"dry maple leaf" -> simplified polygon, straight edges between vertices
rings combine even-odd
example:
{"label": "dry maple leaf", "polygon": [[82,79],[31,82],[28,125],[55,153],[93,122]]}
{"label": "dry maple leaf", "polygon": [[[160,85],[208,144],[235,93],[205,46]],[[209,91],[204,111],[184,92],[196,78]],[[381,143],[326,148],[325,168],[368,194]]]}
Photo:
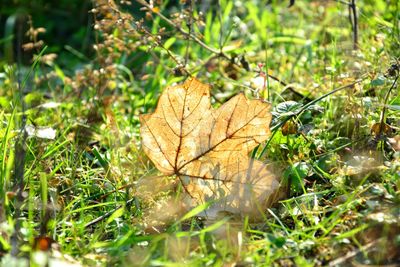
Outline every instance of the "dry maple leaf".
{"label": "dry maple leaf", "polygon": [[159,170],[166,175],[176,175],[190,197],[190,206],[208,201],[215,201],[207,215],[214,216],[219,212],[224,211],[241,215],[254,214],[259,210],[272,202],[276,195],[280,183],[270,170],[261,162],[250,158],[249,153],[259,144],[265,141],[270,135],[269,125],[271,121],[270,105],[260,100],[249,100],[242,94],[237,95],[217,109],[212,108],[210,102],[210,87],[191,77],[184,84],[169,87],[161,94],[155,113],[140,115],[142,144],[145,152]]}

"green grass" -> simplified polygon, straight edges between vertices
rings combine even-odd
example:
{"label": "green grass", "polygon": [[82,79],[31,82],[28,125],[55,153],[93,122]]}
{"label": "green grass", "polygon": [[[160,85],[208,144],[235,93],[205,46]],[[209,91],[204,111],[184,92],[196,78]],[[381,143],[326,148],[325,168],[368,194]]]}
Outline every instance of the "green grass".
{"label": "green grass", "polygon": [[[178,4],[160,6],[160,13],[172,19],[174,11],[184,15],[183,8],[192,11],[194,20],[203,16],[205,22],[187,26],[190,16],[176,24],[203,42],[205,46],[194,40],[189,41],[163,18],[153,13],[153,19],[143,21],[144,28],[131,32],[121,24],[114,23],[111,29],[101,28],[96,45],[100,47],[95,58],[76,64],[77,56],[71,53],[71,67],[59,67],[57,60],[48,65],[38,59],[31,66],[11,65],[0,59],[0,263],[5,266],[46,266],[46,261],[51,260],[50,266],[58,265],[55,260],[87,266],[224,266],[236,264],[242,266],[316,266],[356,264],[398,264],[400,245],[400,194],[399,109],[398,70],[390,77],[388,70],[392,64],[399,64],[400,33],[399,28],[400,4],[395,1],[357,1],[359,16],[359,50],[353,51],[353,42],[347,7],[336,1],[298,1],[289,9],[280,1],[221,1],[199,14],[201,6],[196,3],[192,8]],[[164,87],[185,79],[177,74],[177,64],[186,62],[186,71],[212,86],[212,102],[216,107],[240,91],[252,98],[258,96],[271,102],[274,109],[273,133],[270,139],[253,152],[253,157],[279,165],[285,197],[264,212],[264,220],[255,222],[248,218],[226,217],[212,222],[196,216],[208,206],[200,206],[185,215],[174,215],[182,189],[170,188],[160,175],[141,149],[139,133],[139,114],[152,112]],[[50,127],[56,131],[55,140],[30,136],[24,141],[20,132],[24,114],[27,124],[37,128]],[[269,76],[266,82],[266,90],[255,90],[253,80],[262,70],[286,83],[286,87]],[[40,236],[53,239],[52,249],[41,251],[37,245]],[[391,130],[384,128],[381,136],[376,136],[375,124],[381,122],[384,107],[384,118]],[[16,144],[22,141],[25,145],[26,153],[21,166]],[[297,133],[285,135],[282,127],[286,122],[297,126]],[[23,183],[19,184],[15,166],[23,169]],[[114,42],[101,48],[108,36],[113,36]],[[219,57],[210,50],[221,51],[230,58]],[[166,28],[159,41],[156,37],[162,27]],[[34,52],[44,58],[46,51],[41,50]],[[127,20],[132,23],[140,19],[134,17]],[[3,41],[10,45],[8,37],[4,35]]]}

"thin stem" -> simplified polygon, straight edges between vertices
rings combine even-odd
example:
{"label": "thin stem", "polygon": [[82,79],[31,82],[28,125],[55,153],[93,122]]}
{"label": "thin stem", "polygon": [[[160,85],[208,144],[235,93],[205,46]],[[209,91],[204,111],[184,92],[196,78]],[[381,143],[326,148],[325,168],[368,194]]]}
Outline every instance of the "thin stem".
{"label": "thin stem", "polygon": [[[365,78],[366,80],[366,76],[363,77],[349,84],[342,86],[331,91],[312,101],[303,106],[301,109],[286,117],[279,123],[271,128],[272,135],[264,146],[259,158],[263,156],[267,149],[273,137],[279,128],[283,126],[286,122],[295,117],[299,115],[306,110],[312,105],[333,94],[339,91],[353,87],[356,84],[362,82]],[[258,146],[254,151],[253,155],[257,155]]]}
{"label": "thin stem", "polygon": [[162,19],[168,24],[176,29],[182,34],[190,38],[207,50],[211,52],[216,54],[220,54],[220,51],[207,45],[194,35],[192,33],[188,32],[182,28],[178,25],[177,25],[172,21],[156,10],[151,7],[148,3],[143,0],[136,0],[138,3],[148,8],[148,10],[157,15]]}
{"label": "thin stem", "polygon": [[223,21],[222,17],[221,2],[220,0],[217,1],[218,15],[218,20],[220,24],[219,35],[219,48],[222,53],[223,43],[222,45],[223,28]]}
{"label": "thin stem", "polygon": [[348,6],[349,10],[349,21],[351,25],[353,33],[353,49],[356,50],[359,48],[358,45],[358,21],[356,4],[356,0],[350,0],[350,2],[345,1],[341,0],[334,0],[334,1]]}
{"label": "thin stem", "polygon": [[351,0],[351,2],[349,5],[352,11],[352,15],[353,21],[352,19],[353,39],[353,46],[354,50],[357,50],[359,45],[358,44],[358,20],[356,4],[356,0]]}
{"label": "thin stem", "polygon": [[385,96],[384,103],[381,113],[380,118],[379,134],[376,136],[381,136],[383,131],[385,128],[385,115],[387,108],[387,104],[389,97],[390,94],[393,89],[394,89],[398,79],[400,75],[397,75],[392,85],[388,91]]}
{"label": "thin stem", "polygon": [[21,225],[20,215],[21,213],[21,207],[24,200],[24,190],[25,186],[24,181],[25,159],[26,153],[26,138],[27,140],[26,123],[27,117],[25,113],[26,108],[25,105],[23,94],[24,83],[22,83],[21,78],[20,65],[21,67],[21,52],[20,48],[22,44],[22,26],[23,25],[19,24],[18,33],[18,45],[17,56],[18,60],[17,69],[17,84],[19,96],[19,100],[21,105],[22,113],[22,119],[21,123],[20,132],[16,141],[15,146],[15,152],[14,175],[14,191],[16,191],[15,211],[14,215],[15,227],[14,231],[11,237],[11,244],[12,246],[11,255],[17,256],[20,250],[18,244]]}
{"label": "thin stem", "polygon": [[[192,0],[190,1],[189,14],[189,21],[187,25],[189,30],[189,34],[190,36],[192,31],[193,17],[193,12],[194,0]],[[190,38],[187,38],[187,43],[185,55],[185,62],[184,66],[186,66],[188,63],[189,56]]]}

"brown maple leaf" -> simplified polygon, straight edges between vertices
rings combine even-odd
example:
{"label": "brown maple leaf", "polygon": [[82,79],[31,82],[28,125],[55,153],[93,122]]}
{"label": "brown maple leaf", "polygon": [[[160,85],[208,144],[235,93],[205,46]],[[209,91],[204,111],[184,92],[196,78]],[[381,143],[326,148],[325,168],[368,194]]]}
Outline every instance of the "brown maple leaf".
{"label": "brown maple leaf", "polygon": [[212,108],[210,102],[210,87],[191,77],[184,84],[169,87],[161,94],[155,113],[140,115],[142,144],[145,152],[159,170],[166,175],[176,175],[190,197],[190,206],[207,201],[214,201],[213,207],[209,211],[208,216],[212,216],[219,212],[224,211],[241,215],[253,214],[271,203],[275,198],[279,184],[274,174],[261,162],[250,158],[249,153],[259,144],[265,141],[270,135],[269,125],[271,121],[270,105],[260,100],[248,100],[242,93],[235,96],[217,109]]}

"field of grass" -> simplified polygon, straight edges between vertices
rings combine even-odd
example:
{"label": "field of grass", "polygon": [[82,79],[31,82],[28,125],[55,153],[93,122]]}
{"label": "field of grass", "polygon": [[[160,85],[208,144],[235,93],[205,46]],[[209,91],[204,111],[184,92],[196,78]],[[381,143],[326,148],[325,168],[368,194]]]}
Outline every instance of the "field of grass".
{"label": "field of grass", "polygon": [[[87,33],[72,35],[82,43],[82,49],[63,44],[56,45],[44,31],[58,28],[56,23],[42,19],[43,26],[19,12],[0,14],[9,18],[4,25],[4,36],[0,36],[0,190],[0,266],[315,266],[396,266],[400,264],[400,100],[398,81],[400,71],[400,3],[395,0],[336,1],[332,0],[297,0],[288,7],[290,1],[149,1],[116,1],[94,0],[88,7],[90,21],[81,26]],[[241,91],[250,99],[263,99],[272,104],[271,137],[252,152],[254,158],[277,166],[276,174],[282,185],[279,201],[264,209],[261,220],[227,213],[211,221],[201,215],[208,205],[201,205],[189,211],[180,209],[180,196],[185,193],[175,177],[163,177],[144,152],[141,145],[139,114],[153,113],[160,95],[167,86],[182,83],[189,75],[211,86],[212,105],[217,108]],[[84,52],[84,43],[91,43]]]}

